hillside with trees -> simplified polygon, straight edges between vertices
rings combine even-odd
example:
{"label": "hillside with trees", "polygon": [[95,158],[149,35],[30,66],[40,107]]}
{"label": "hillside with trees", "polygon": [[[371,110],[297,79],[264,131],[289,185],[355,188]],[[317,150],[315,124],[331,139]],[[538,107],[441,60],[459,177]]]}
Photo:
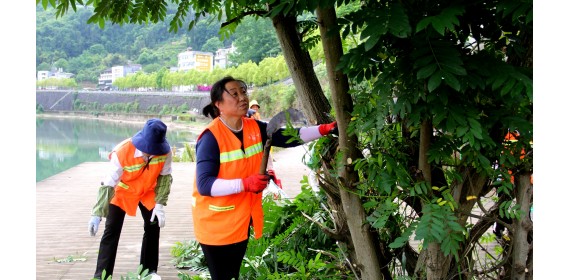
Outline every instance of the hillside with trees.
{"label": "hillside with trees", "polygon": [[[180,29],[177,33],[168,32],[168,21],[174,17],[176,6],[167,8],[164,22],[153,24],[114,24],[108,21],[103,28],[96,24],[87,24],[94,8],[79,6],[75,13],[71,13],[56,18],[56,9],[50,8],[44,10],[39,4],[36,8],[36,71],[61,68],[66,72],[74,73],[77,83],[96,83],[101,72],[113,66],[131,63],[141,64],[144,73],[154,73],[164,68],[168,69],[177,65],[177,54],[189,48],[197,51],[214,52],[220,48],[227,48],[234,44],[238,51],[231,59],[236,65],[249,62],[260,63],[265,57],[275,57],[281,53],[278,41],[269,20],[256,20],[250,17],[228,38],[220,40],[220,24],[215,17],[206,16],[199,19],[192,29]],[[188,25],[189,20],[184,24]]]}

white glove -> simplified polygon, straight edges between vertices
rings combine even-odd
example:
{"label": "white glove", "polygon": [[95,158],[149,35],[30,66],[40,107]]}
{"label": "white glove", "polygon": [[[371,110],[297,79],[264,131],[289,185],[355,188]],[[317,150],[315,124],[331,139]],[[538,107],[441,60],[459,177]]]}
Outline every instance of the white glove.
{"label": "white glove", "polygon": [[92,216],[88,224],[88,230],[90,234],[90,236],[95,236],[98,230],[99,225],[102,219],[101,217],[96,216]]}
{"label": "white glove", "polygon": [[160,228],[164,227],[165,225],[165,215],[164,206],[161,204],[156,204],[153,210],[150,221],[153,222],[155,217],[158,219],[158,223]]}

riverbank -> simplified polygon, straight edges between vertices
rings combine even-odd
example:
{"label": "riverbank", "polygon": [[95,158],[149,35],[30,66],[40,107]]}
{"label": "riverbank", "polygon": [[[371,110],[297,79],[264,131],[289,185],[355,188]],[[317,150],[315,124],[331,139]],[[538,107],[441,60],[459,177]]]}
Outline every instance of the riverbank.
{"label": "riverbank", "polygon": [[169,115],[163,116],[148,114],[117,114],[113,113],[99,114],[95,115],[87,112],[46,112],[37,114],[36,117],[45,118],[60,118],[93,119],[112,122],[138,124],[144,124],[149,118],[157,118],[162,120],[167,125],[168,129],[185,130],[189,130],[197,133],[201,132],[210,121],[211,120],[201,116],[195,116],[196,121],[182,121]]}

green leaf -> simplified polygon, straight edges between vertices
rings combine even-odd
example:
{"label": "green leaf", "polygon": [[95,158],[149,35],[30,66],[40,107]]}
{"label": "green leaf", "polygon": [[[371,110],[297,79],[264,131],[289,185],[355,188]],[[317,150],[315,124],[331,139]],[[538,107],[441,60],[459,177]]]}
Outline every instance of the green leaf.
{"label": "green leaf", "polygon": [[439,112],[434,116],[433,123],[436,127],[437,126],[447,117],[447,116],[448,115],[443,112]]}
{"label": "green leaf", "polygon": [[435,30],[443,36],[445,35],[445,30],[446,26],[445,25],[439,18],[435,17],[432,20],[432,25]]}
{"label": "green leaf", "polygon": [[453,74],[463,76],[463,75],[467,75],[467,72],[465,68],[459,64],[447,63],[441,63],[442,68],[447,71],[448,71]]}
{"label": "green leaf", "polygon": [[482,129],[481,125],[477,120],[472,118],[469,118],[467,119],[471,128],[471,132],[472,132],[475,138],[479,139],[483,139],[482,134]]}
{"label": "green leaf", "polygon": [[516,80],[514,79],[509,79],[501,89],[500,92],[501,95],[504,95],[510,92],[510,91],[516,83]]}
{"label": "green leaf", "polygon": [[442,81],[441,71],[442,70],[438,71],[431,76],[428,82],[428,88],[429,92],[431,92],[436,89],[440,85]]}
{"label": "green leaf", "polygon": [[458,137],[462,137],[469,129],[468,127],[458,127],[456,131]]}
{"label": "green leaf", "polygon": [[449,108],[449,113],[452,118],[461,126],[467,126],[467,122],[465,118],[466,117],[464,114],[463,110],[458,108]]}
{"label": "green leaf", "polygon": [[483,155],[482,154],[478,154],[477,156],[482,166],[490,166],[490,162],[488,158],[487,158]]}
{"label": "green leaf", "polygon": [[417,25],[416,26],[416,33],[420,32],[421,31],[426,28],[430,23],[431,25],[431,17],[426,17],[419,21]]}
{"label": "green leaf", "polygon": [[458,15],[462,15],[465,11],[465,7],[461,6],[451,6],[444,9],[441,14],[441,17],[444,17],[450,22],[447,24],[450,29],[455,25],[459,25],[459,21],[457,17]]}
{"label": "green leaf", "polygon": [[372,49],[378,42],[380,38],[380,34],[374,34],[367,39],[365,43],[365,50],[368,51]]}
{"label": "green leaf", "polygon": [[422,194],[422,189],[420,185],[420,183],[416,183],[418,184],[415,184],[414,188],[417,194]]}
{"label": "green leaf", "polygon": [[435,64],[431,64],[420,69],[417,74],[417,78],[418,80],[427,78],[428,77],[434,73],[437,69],[437,65]]}
{"label": "green leaf", "polygon": [[461,88],[459,80],[452,74],[444,71],[442,72],[445,83],[457,91],[460,91]]}
{"label": "green leaf", "polygon": [[389,247],[393,249],[397,248],[401,248],[402,247],[408,242],[408,238],[406,237],[397,237],[393,242],[389,244]]}
{"label": "green leaf", "polygon": [[289,13],[293,7],[293,4],[289,3],[288,3],[287,7],[286,7],[284,12],[282,12],[286,15],[289,15]]}
{"label": "green leaf", "polygon": [[99,18],[98,20],[98,24],[101,29],[104,29],[105,24],[105,20],[103,18]]}
{"label": "green leaf", "polygon": [[403,7],[399,2],[396,2],[390,6],[390,10],[388,24],[388,29],[390,33],[399,38],[406,38],[413,31],[409,23],[408,17],[406,11]]}
{"label": "green leaf", "polygon": [[504,74],[500,74],[498,75],[497,75],[492,85],[492,90],[496,90],[499,87],[507,80],[508,76]]}
{"label": "green leaf", "polygon": [[428,66],[436,63],[434,60],[434,59],[433,55],[430,54],[423,57],[419,58],[415,61],[414,62],[414,68],[419,68]]}
{"label": "green leaf", "polygon": [[287,2],[281,2],[281,3],[274,7],[270,12],[270,13],[269,17],[272,18],[279,14],[284,9],[287,4]]}
{"label": "green leaf", "polygon": [[528,24],[533,21],[533,10],[531,9],[528,13],[526,17],[525,24]]}

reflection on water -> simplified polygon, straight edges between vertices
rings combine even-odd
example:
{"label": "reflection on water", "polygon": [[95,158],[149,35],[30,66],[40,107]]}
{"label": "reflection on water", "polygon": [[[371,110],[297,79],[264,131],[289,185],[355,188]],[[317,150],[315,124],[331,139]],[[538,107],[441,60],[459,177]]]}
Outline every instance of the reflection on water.
{"label": "reflection on water", "polygon": [[[114,146],[126,138],[131,137],[145,125],[141,124],[135,124],[123,123],[100,120],[65,118],[60,119],[36,117],[36,183],[84,162],[108,161],[107,156]],[[194,132],[168,128],[167,133],[167,139],[171,146],[182,149],[187,142],[194,142],[197,136]]]}

